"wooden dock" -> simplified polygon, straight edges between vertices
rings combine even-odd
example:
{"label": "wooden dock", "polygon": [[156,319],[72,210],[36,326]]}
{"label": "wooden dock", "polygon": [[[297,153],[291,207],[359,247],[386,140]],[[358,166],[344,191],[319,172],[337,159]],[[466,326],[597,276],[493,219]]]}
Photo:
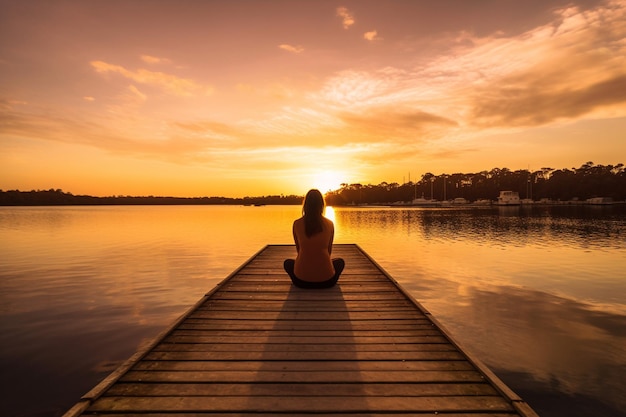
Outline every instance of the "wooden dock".
{"label": "wooden dock", "polygon": [[222,417],[268,415],[385,416],[432,415],[486,417],[536,416],[532,409],[480,362],[465,352],[430,314],[405,291],[357,245],[335,245],[333,255],[346,259],[346,267],[337,287],[320,290],[305,290],[294,287],[281,267],[283,259],[296,256],[293,245],[268,245],[217,286],[142,351],[138,352],[117,370],[84,396],[64,416],[157,416],[180,417],[203,416]]}

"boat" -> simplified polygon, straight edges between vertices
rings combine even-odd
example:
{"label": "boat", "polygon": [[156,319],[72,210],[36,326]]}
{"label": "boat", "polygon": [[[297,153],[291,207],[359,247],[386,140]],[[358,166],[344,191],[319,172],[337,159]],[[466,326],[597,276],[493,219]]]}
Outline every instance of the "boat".
{"label": "boat", "polygon": [[439,206],[439,201],[430,199],[432,200],[425,199],[423,197],[419,198],[416,198],[412,200],[409,204],[411,206],[424,207],[428,207]]}
{"label": "boat", "polygon": [[500,194],[497,199],[496,205],[503,206],[515,206],[520,205],[520,200],[518,192],[510,191],[500,191]]}
{"label": "boat", "polygon": [[590,198],[586,200],[586,203],[592,205],[610,205],[614,203],[613,199],[610,197],[593,197],[595,198]]}
{"label": "boat", "polygon": [[492,204],[492,201],[488,199],[478,199],[471,204],[475,205],[484,206],[488,206]]}

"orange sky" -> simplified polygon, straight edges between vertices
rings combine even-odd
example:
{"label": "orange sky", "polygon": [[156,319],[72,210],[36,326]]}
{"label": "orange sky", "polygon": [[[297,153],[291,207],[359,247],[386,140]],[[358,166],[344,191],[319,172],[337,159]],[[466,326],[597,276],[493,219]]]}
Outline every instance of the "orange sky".
{"label": "orange sky", "polygon": [[511,169],[572,168],[591,160],[597,164],[626,163],[626,0],[440,1],[220,1],[0,0],[0,190],[62,189],[75,194],[110,195],[240,196],[274,194],[304,194],[308,188],[335,189],[343,182],[379,183],[418,179],[424,173],[476,172],[504,166]]}

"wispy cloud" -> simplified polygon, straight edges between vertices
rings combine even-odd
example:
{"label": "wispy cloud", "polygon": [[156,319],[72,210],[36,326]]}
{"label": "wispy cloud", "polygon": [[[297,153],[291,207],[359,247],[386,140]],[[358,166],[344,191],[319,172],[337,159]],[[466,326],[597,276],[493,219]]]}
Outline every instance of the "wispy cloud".
{"label": "wispy cloud", "polygon": [[375,71],[358,71],[350,70],[342,71],[329,78],[318,94],[311,96],[313,100],[323,102],[326,107],[342,109],[349,108],[353,110],[358,109],[366,109],[372,106],[378,106],[392,102],[398,102],[399,98],[394,94],[407,86],[405,81],[411,81],[412,77],[407,71],[397,68],[388,67]]}
{"label": "wispy cloud", "polygon": [[438,126],[447,128],[459,126],[455,121],[419,110],[402,109],[398,110],[393,108],[383,108],[379,109],[373,109],[365,114],[358,114],[346,112],[341,115],[342,120],[348,123],[351,129],[356,128],[365,132],[370,132],[373,136],[384,137],[395,137],[398,132],[406,134],[407,133],[414,138],[415,134],[422,133],[428,128]]}
{"label": "wispy cloud", "polygon": [[192,96],[198,94],[210,94],[214,91],[212,87],[203,86],[192,80],[178,77],[174,75],[161,72],[150,71],[145,69],[140,69],[133,71],[119,65],[111,64],[101,61],[91,61],[91,66],[99,73],[105,74],[110,73],[115,73],[121,75],[138,83],[149,85],[161,88],[175,95],[182,96]]}
{"label": "wispy cloud", "polygon": [[279,111],[258,120],[249,120],[244,123],[248,132],[253,132],[258,136],[252,140],[263,147],[263,144],[273,144],[284,143],[286,138],[292,139],[297,138],[299,142],[307,142],[306,138],[311,138],[310,143],[323,144],[327,144],[338,143],[333,136],[332,132],[336,132],[343,124],[339,118],[325,109],[318,109],[311,107],[284,107]]}
{"label": "wispy cloud", "polygon": [[[407,115],[426,114],[448,120],[439,127],[463,126],[465,133],[490,128],[505,128],[516,129],[520,126],[540,126],[560,120],[573,120],[594,115],[615,116],[626,114],[626,2],[621,0],[610,3],[610,7],[581,11],[573,7],[557,11],[553,23],[541,26],[515,37],[506,37],[498,33],[483,38],[464,32],[462,42],[454,41],[452,51],[416,68],[385,67],[375,71],[343,71],[328,79],[316,98],[332,111],[340,112],[344,121],[364,127],[370,118],[373,128],[370,132],[388,132],[386,136],[401,135],[409,130],[393,126],[406,127]],[[386,115],[394,124],[381,123],[379,109],[395,108],[395,115]]]}
{"label": "wispy cloud", "polygon": [[554,24],[543,26],[512,39],[491,39],[466,54],[464,58],[448,62],[445,66],[470,71],[475,74],[475,87],[470,95],[471,110],[468,121],[480,127],[499,126],[537,126],[565,119],[572,119],[597,113],[607,114],[626,114],[626,2],[616,1],[609,7],[582,12],[575,8],[564,9],[558,12]]}
{"label": "wispy cloud", "polygon": [[345,7],[339,7],[336,11],[338,16],[342,18],[342,22],[344,29],[349,29],[354,23],[355,25],[355,20],[351,12]]}
{"label": "wispy cloud", "polygon": [[150,64],[161,64],[163,63],[170,64],[171,62],[172,61],[166,58],[162,58],[149,55],[141,55],[140,58],[143,62]]}
{"label": "wispy cloud", "polygon": [[[479,149],[472,142],[476,137],[493,131],[515,130],[522,126],[541,126],[560,120],[574,120],[601,112],[626,115],[626,1],[614,1],[611,6],[583,12],[572,8],[558,11],[553,22],[513,37],[505,37],[501,34],[479,37],[466,32],[452,35],[451,51],[413,68],[408,62],[366,71],[349,69],[336,72],[327,78],[316,92],[294,95],[279,86],[262,87],[254,83],[237,85],[238,91],[265,97],[280,95],[280,106],[257,117],[228,124],[211,121],[169,121],[164,136],[170,138],[167,149],[181,152],[181,159],[192,149],[203,155],[207,152],[227,152],[226,148],[251,150],[277,147],[289,140],[298,143],[313,143],[317,146],[351,146],[362,149],[361,158],[377,143],[377,154],[398,157],[418,152],[436,155],[438,149]],[[143,70],[133,70],[95,60],[92,67],[102,74],[118,74],[137,83],[125,89],[126,99],[140,105],[149,93],[143,91],[142,84],[190,94],[203,90],[199,84],[167,74]],[[279,48],[297,54],[300,47],[282,43]],[[164,146],[159,145],[152,149],[155,153]],[[146,152],[146,144],[137,147]],[[370,39],[379,38],[376,32]]]}
{"label": "wispy cloud", "polygon": [[[154,120],[139,119],[133,126],[119,114],[109,116],[96,122],[62,114],[55,109],[39,109],[31,108],[26,111],[0,107],[0,122],[3,126],[3,133],[19,137],[36,138],[44,138],[46,141],[87,145],[117,155],[130,155],[143,158],[159,160],[182,164],[193,162],[204,163],[215,159],[215,155],[229,150],[231,143],[224,139],[242,135],[232,128],[216,123],[212,124],[208,123],[196,125],[172,124],[172,128],[165,137],[156,140],[150,131],[141,133],[142,129]],[[118,126],[122,122],[124,127]]]}
{"label": "wispy cloud", "polygon": [[147,100],[147,96],[139,90],[136,86],[132,85],[130,85],[127,89],[125,94],[128,100],[126,101],[131,101],[137,103],[142,103],[146,101]]}
{"label": "wispy cloud", "polygon": [[369,41],[379,40],[382,39],[378,36],[378,32],[376,30],[372,30],[374,31],[371,31],[364,33],[363,38]]}
{"label": "wispy cloud", "polygon": [[298,54],[304,51],[304,49],[302,46],[298,45],[299,46],[295,46],[288,44],[280,44],[278,47],[283,50],[293,53]]}

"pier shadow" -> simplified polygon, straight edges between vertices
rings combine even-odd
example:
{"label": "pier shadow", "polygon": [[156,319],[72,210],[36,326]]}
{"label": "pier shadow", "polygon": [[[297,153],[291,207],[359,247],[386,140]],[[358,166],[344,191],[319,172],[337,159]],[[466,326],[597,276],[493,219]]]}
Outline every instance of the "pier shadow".
{"label": "pier shadow", "polygon": [[296,415],[309,414],[346,413],[363,416],[370,416],[367,398],[361,376],[354,329],[340,281],[334,287],[326,289],[301,289],[291,285],[283,299],[274,303],[276,315],[272,328],[267,331],[267,336],[261,355],[261,360],[246,408],[250,412],[291,413]]}

